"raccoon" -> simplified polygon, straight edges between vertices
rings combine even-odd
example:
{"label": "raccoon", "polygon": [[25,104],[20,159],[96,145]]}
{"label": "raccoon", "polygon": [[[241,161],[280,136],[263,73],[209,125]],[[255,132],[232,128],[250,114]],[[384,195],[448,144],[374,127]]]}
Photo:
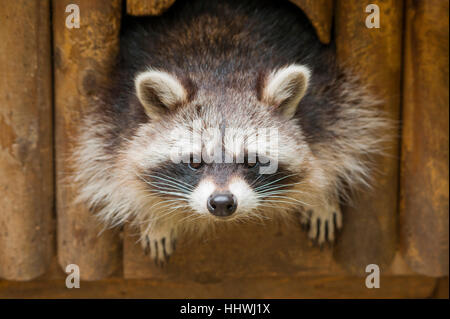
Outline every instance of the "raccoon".
{"label": "raccoon", "polygon": [[334,45],[321,44],[312,26],[302,11],[288,1],[250,0],[177,0],[173,6],[160,17],[125,17],[122,25],[120,53],[107,87],[98,92],[99,97],[83,121],[72,156],[79,198],[106,223],[113,227],[131,221],[139,230],[143,249],[159,263],[165,262],[174,251],[176,241],[185,233],[200,234],[222,223],[281,218],[296,219],[309,226],[308,236],[320,244],[333,241],[342,224],[340,202],[350,197],[350,190],[369,183],[372,169],[372,155],[380,153],[388,124],[386,118],[377,108],[378,102],[352,74],[336,65]]}

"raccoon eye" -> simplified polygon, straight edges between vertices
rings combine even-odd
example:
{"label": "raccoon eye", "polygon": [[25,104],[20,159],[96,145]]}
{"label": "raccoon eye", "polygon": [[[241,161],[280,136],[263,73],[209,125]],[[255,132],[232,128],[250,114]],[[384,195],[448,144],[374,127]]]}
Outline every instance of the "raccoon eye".
{"label": "raccoon eye", "polygon": [[189,162],[191,163],[188,163],[189,168],[191,168],[193,170],[197,170],[204,164],[200,162],[201,163],[195,163]]}
{"label": "raccoon eye", "polygon": [[191,168],[193,170],[198,170],[203,164],[203,163],[200,159],[199,161],[196,157],[196,161],[194,163],[194,156],[191,155],[190,160],[188,164],[189,168]]}
{"label": "raccoon eye", "polygon": [[257,157],[255,162],[248,162],[248,158],[246,162],[246,167],[249,168],[253,168],[257,166],[258,164],[259,166],[259,161]]}

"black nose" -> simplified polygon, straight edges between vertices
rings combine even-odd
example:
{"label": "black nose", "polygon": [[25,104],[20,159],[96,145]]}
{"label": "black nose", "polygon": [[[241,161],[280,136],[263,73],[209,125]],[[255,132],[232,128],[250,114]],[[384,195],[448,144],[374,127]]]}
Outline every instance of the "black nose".
{"label": "black nose", "polygon": [[214,193],[208,198],[207,205],[208,210],[214,215],[220,217],[226,217],[232,215],[236,211],[237,205],[237,201],[234,195],[228,192],[224,193]]}

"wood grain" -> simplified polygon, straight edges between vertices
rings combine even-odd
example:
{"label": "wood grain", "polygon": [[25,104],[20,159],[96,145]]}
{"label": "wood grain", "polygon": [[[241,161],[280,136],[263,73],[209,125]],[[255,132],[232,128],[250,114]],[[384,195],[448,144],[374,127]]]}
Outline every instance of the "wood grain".
{"label": "wood grain", "polygon": [[404,72],[403,125],[401,191],[401,249],[406,261],[412,269],[419,273],[434,276],[447,275],[449,266],[449,168],[449,38],[449,1],[406,1],[406,26]]}
{"label": "wood grain", "polygon": [[46,271],[53,252],[54,229],[53,224],[53,172],[52,127],[51,51],[50,36],[50,9],[48,1],[30,2],[25,0],[17,1],[1,0],[0,5],[0,65],[1,69],[0,94],[0,277],[15,280],[27,280],[37,277]]}
{"label": "wood grain", "polygon": [[[96,0],[68,1],[53,0],[54,59],[55,77],[55,131],[57,178],[58,247],[58,258],[61,266],[64,270],[68,264],[77,264],[80,268],[81,277],[86,280],[94,280],[106,277],[121,268],[121,246],[118,234],[108,230],[101,232],[103,228],[94,218],[84,205],[73,203],[77,192],[68,177],[71,173],[69,154],[75,138],[80,119],[83,113],[91,103],[95,103],[97,89],[107,78],[111,63],[118,53],[121,10],[121,1]],[[65,9],[67,5],[73,3],[79,5],[81,15],[80,20],[81,25],[79,29],[69,29],[65,27],[66,14]]]}
{"label": "wood grain", "polygon": [[331,33],[333,22],[333,7],[334,3],[333,0],[289,0],[301,8],[305,13],[315,28],[319,38],[322,43],[329,43],[331,39]]}
{"label": "wood grain", "polygon": [[[402,42],[402,19],[403,5],[402,1],[392,0],[363,1],[349,0],[341,0],[336,2],[336,25],[335,29],[338,60],[343,67],[352,69],[355,74],[361,78],[362,82],[370,86],[372,93],[378,98],[383,100],[382,109],[391,120],[398,122],[399,118],[401,90]],[[377,168],[379,172],[375,175],[376,179],[373,184],[373,189],[356,194],[353,205],[344,208],[344,226],[341,237],[336,246],[335,259],[353,273],[363,273],[365,265],[373,263],[378,264],[382,270],[386,268],[392,263],[396,248],[397,197],[398,187],[398,133],[394,131],[390,142],[385,145],[385,155],[376,158]],[[381,23],[380,28],[367,29],[365,24],[366,16],[365,9],[368,4],[376,4],[380,7]]]}
{"label": "wood grain", "polygon": [[198,283],[186,281],[129,280],[117,278],[93,282],[81,282],[79,289],[66,289],[65,284],[65,279],[46,281],[34,281],[26,283],[16,283],[5,281],[0,281],[0,298],[144,298],[176,298],[180,299],[191,298],[320,298],[332,298],[336,299],[349,298],[446,298],[445,285],[448,289],[448,278],[442,279],[442,290],[437,284],[437,279],[423,276],[381,276],[380,289],[367,289],[363,278],[344,276],[304,276],[300,277],[263,277],[228,280],[212,283]]}
{"label": "wood grain", "polygon": [[127,0],[126,5],[127,14],[132,15],[138,16],[149,15],[160,15],[172,5],[176,0]]}
{"label": "wood grain", "polygon": [[268,222],[264,224],[239,224],[231,226],[226,225],[222,228],[218,227],[216,231],[200,239],[182,237],[178,239],[176,252],[171,258],[169,263],[163,268],[155,266],[150,257],[145,255],[140,245],[135,243],[138,238],[132,235],[137,232],[132,229],[126,229],[124,240],[124,278],[142,278],[187,280],[205,283],[220,281],[224,278],[249,278],[257,276],[276,276],[322,274],[346,274],[333,260],[331,247],[326,246],[321,249],[312,245],[305,232],[301,230],[299,225],[280,225],[274,222]]}
{"label": "wood grain", "polygon": [[[291,276],[348,275],[348,271],[333,260],[333,248],[327,245],[321,248],[313,245],[298,225],[281,225],[267,221],[267,224],[241,224],[220,229],[200,239],[181,237],[178,241],[177,248],[169,263],[162,268],[156,266],[149,256],[145,255],[138,241],[137,231],[126,227],[124,234],[124,277],[128,279],[149,279],[187,281],[192,281],[202,283],[212,283],[227,279],[281,276]],[[398,253],[390,266],[381,268],[383,275],[410,275],[414,274],[405,264]],[[358,273],[366,277],[365,269],[366,263]]]}

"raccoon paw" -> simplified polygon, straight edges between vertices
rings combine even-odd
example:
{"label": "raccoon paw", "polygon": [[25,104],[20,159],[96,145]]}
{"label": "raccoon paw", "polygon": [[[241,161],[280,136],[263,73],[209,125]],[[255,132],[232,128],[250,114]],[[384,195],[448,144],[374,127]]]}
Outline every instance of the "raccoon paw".
{"label": "raccoon paw", "polygon": [[302,224],[307,225],[309,229],[308,237],[315,242],[320,245],[322,245],[326,242],[333,243],[335,238],[335,234],[342,226],[342,214],[338,203],[335,204],[322,206],[312,209],[305,210],[307,215],[302,214],[301,220]]}
{"label": "raccoon paw", "polygon": [[175,249],[176,243],[176,238],[174,229],[168,229],[170,230],[151,231],[144,235],[141,241],[142,242],[142,246],[146,255],[150,255],[150,258],[153,259],[156,265],[161,267],[168,262]]}

